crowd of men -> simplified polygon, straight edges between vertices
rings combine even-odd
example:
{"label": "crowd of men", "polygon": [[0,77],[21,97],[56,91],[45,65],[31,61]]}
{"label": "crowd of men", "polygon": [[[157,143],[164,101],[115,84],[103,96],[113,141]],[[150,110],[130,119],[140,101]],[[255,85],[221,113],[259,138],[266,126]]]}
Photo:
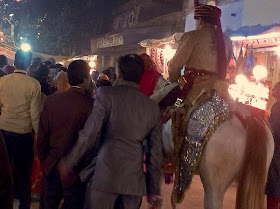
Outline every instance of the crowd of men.
{"label": "crowd of men", "polygon": [[[160,206],[162,200],[160,192],[162,149],[159,106],[148,97],[160,88],[171,86],[156,70],[155,64],[145,54],[140,56],[133,54],[120,57],[118,61],[118,69],[117,74],[111,67],[99,75],[96,71],[90,76],[90,68],[87,62],[80,60],[73,61],[67,69],[60,65],[54,65],[50,62],[41,63],[38,59],[32,60],[32,53],[19,50],[16,52],[14,66],[7,66],[7,60],[4,56],[0,56],[0,181],[0,208],[12,209],[14,198],[21,200],[19,209],[30,209],[31,199],[31,175],[34,156],[38,156],[43,172],[40,202],[40,209],[58,209],[62,203],[62,209],[139,209],[142,201],[142,197],[147,195],[147,199],[153,209]],[[232,55],[231,42],[222,32],[220,19],[221,15],[221,10],[213,6],[199,4],[196,0],[195,8],[196,30],[183,35],[180,46],[169,66],[169,80],[175,83],[179,80],[184,86],[182,93],[180,86],[176,84],[173,90],[166,88],[160,93],[166,93],[168,98],[171,94],[168,105],[172,104],[177,100],[176,91],[185,98],[191,88],[195,88],[194,78],[203,75],[211,75],[222,81],[226,79],[227,65]],[[280,171],[279,160],[279,149],[276,149],[268,177],[268,183],[266,191],[268,195],[267,204],[269,209],[277,209],[280,201],[279,176]],[[277,146],[279,139],[279,113],[280,89],[278,83],[273,92],[273,96],[279,100],[272,109],[273,116],[270,120]],[[185,65],[184,77],[188,80],[182,80],[181,71]],[[144,173],[143,158],[144,154],[146,167]]]}
{"label": "crowd of men", "polygon": [[[118,78],[112,69],[106,70],[96,81],[97,86],[102,88],[95,89],[90,72],[90,68],[87,62],[80,60],[73,61],[66,69],[59,65],[61,73],[66,71],[69,88],[65,91],[58,92],[52,91],[52,80],[56,77],[56,73],[52,73],[47,63],[40,64],[32,63],[32,53],[18,50],[15,56],[14,72],[0,77],[0,100],[1,114],[0,118],[1,140],[1,155],[10,161],[4,165],[6,170],[0,183],[6,186],[0,198],[6,197],[5,201],[0,201],[0,208],[12,208],[12,199],[17,198],[20,202],[19,209],[29,209],[31,204],[31,183],[32,165],[35,155],[39,158],[43,174],[40,202],[40,208],[47,209],[63,208],[68,209],[75,208],[96,209],[105,208],[123,208],[136,209],[140,207],[143,196],[148,194],[148,200],[153,206],[161,203],[160,190],[161,173],[160,168],[162,151],[159,121],[159,107],[138,89],[146,65],[140,56],[131,54],[120,58],[118,62],[119,67]],[[143,170],[143,162],[144,150],[146,150],[146,176]],[[60,71],[53,66],[55,72]],[[146,141],[147,148],[143,149]]]}

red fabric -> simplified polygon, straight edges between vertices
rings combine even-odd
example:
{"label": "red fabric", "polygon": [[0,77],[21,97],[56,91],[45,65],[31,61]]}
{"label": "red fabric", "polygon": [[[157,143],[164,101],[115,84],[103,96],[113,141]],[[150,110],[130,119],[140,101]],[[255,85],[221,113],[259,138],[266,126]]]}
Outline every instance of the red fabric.
{"label": "red fabric", "polygon": [[149,70],[145,70],[145,71],[139,85],[139,87],[142,93],[143,93],[148,97],[152,95],[154,91],[154,89],[158,80],[161,75],[159,72],[151,70],[147,69]]}
{"label": "red fabric", "polygon": [[271,196],[267,196],[267,209],[279,209],[280,198],[275,197]]}
{"label": "red fabric", "polygon": [[36,194],[40,194],[41,189],[42,177],[43,175],[39,160],[40,159],[36,158],[35,159],[33,163],[33,169],[31,178],[32,186],[32,193]]}
{"label": "red fabric", "polygon": [[197,2],[195,2],[195,12],[194,17],[195,19],[203,17],[210,17],[218,19],[216,20],[220,19],[221,15],[221,11],[218,7],[210,5],[206,5],[200,4]]}
{"label": "red fabric", "polygon": [[150,56],[145,53],[139,56],[143,59],[145,65],[145,69],[147,70],[150,70],[157,71],[156,65]]}

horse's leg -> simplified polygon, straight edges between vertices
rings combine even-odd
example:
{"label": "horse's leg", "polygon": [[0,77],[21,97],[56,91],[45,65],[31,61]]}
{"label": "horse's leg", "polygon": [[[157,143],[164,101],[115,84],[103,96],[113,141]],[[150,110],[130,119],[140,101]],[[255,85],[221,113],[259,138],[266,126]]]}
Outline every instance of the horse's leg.
{"label": "horse's leg", "polygon": [[221,124],[216,130],[210,139],[207,145],[204,153],[202,157],[199,169],[200,175],[204,188],[205,194],[204,205],[205,209],[222,209],[224,195],[226,191],[236,177],[241,167],[245,149],[246,139],[246,134],[245,129],[237,118],[234,117],[229,120]]}

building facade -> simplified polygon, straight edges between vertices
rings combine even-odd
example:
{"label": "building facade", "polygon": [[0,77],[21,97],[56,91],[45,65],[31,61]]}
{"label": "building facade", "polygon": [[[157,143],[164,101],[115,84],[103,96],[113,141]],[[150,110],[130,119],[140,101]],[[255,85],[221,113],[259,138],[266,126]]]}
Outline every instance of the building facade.
{"label": "building facade", "polygon": [[175,33],[184,31],[184,25],[185,14],[183,9],[184,1],[182,0],[131,0],[121,5],[113,11],[113,18],[110,29],[107,33],[101,36],[91,38],[91,53],[99,55],[98,56],[97,70],[101,71],[106,68],[111,66],[116,67],[119,56],[129,53],[133,53],[140,54],[145,52],[145,48],[141,47],[138,43],[145,39],[159,39],[171,36]]}

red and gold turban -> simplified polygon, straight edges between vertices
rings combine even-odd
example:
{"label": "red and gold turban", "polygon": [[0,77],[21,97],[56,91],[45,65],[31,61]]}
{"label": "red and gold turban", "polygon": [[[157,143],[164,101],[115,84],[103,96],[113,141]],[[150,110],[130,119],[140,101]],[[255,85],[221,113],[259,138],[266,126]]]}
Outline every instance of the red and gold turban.
{"label": "red and gold turban", "polygon": [[197,5],[195,8],[195,12],[194,17],[195,19],[203,17],[209,17],[214,18],[218,20],[221,16],[221,11],[218,7],[209,5]]}

